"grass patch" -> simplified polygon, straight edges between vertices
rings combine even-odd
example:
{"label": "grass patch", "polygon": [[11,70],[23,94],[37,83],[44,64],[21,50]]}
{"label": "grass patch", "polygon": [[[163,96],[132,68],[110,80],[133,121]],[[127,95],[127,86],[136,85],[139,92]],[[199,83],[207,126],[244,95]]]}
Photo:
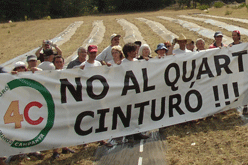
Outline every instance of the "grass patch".
{"label": "grass patch", "polygon": [[232,13],[232,11],[227,10],[225,13],[225,15],[231,15]]}
{"label": "grass patch", "polygon": [[243,123],[241,119],[236,110],[230,110],[225,114],[218,114],[214,116],[203,119],[199,121],[189,122],[169,127],[166,129],[167,141],[168,148],[166,157],[169,164],[241,164],[248,161],[248,154],[246,151],[248,148],[248,140],[245,138],[248,134],[247,132],[248,128],[240,126]]}

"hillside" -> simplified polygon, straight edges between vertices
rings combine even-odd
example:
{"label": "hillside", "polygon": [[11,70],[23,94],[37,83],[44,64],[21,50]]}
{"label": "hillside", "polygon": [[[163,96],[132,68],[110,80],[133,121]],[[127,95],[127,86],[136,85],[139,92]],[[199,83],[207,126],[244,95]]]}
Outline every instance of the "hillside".
{"label": "hillside", "polygon": [[[154,12],[126,13],[120,14],[99,15],[60,19],[42,20],[6,23],[0,25],[0,64],[5,62],[40,46],[43,39],[51,39],[68,27],[71,24],[77,21],[83,21],[83,24],[79,27],[68,41],[58,46],[62,49],[64,58],[71,56],[76,51],[78,47],[82,46],[91,33],[93,28],[93,21],[102,20],[105,30],[102,41],[98,46],[100,52],[111,43],[109,38],[112,33],[116,33],[121,35],[120,46],[125,44],[124,38],[127,34],[118,20],[124,19],[136,27],[147,44],[149,44],[153,53],[158,43],[165,42],[164,33],[156,31],[156,26],[161,24],[168,30],[177,35],[181,33],[195,41],[198,38],[203,38],[206,42],[206,49],[213,41],[213,37],[202,36],[196,31],[192,31],[185,26],[176,21],[172,21],[156,16],[163,16],[190,22],[213,31],[222,31],[224,35],[231,38],[231,32],[226,29],[221,28],[199,20],[191,19],[184,17],[177,17],[180,15],[190,16],[196,18],[211,19],[243,28],[248,28],[248,24],[221,18],[215,18],[197,15],[201,13],[203,14],[233,18],[248,19],[248,12],[247,8],[235,9],[231,7],[225,7],[218,9],[211,8],[208,12],[196,9],[192,10],[162,10]],[[165,158],[168,164],[247,164],[248,160],[248,156],[247,149],[248,145],[247,134],[248,129],[245,125],[243,119],[236,110],[231,110],[224,114],[219,114],[202,120],[185,123],[173,126],[167,128],[164,134],[166,138],[165,142],[167,146]],[[10,164],[95,164],[93,153],[99,144],[93,143],[86,148],[82,146],[71,147],[77,152],[73,154],[62,155],[58,160],[51,160],[52,150],[43,152],[47,155],[43,160],[39,160],[33,157],[28,161],[24,159],[17,159]],[[248,36],[240,34],[242,42],[248,42]],[[226,15],[228,10],[232,14]],[[145,18],[144,21],[136,18]],[[146,21],[154,21],[148,23]]]}

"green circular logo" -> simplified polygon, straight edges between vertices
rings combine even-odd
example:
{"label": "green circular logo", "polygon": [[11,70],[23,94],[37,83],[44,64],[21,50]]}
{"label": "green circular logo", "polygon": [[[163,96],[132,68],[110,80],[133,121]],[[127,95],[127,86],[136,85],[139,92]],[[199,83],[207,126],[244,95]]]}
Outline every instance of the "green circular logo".
{"label": "green circular logo", "polygon": [[15,140],[11,145],[11,147],[18,148],[25,148],[29,147],[34,146],[40,143],[44,140],[46,136],[53,126],[54,122],[55,115],[55,111],[54,108],[55,108],[53,99],[51,94],[43,85],[36,81],[29,79],[21,78],[23,79],[16,79],[11,81],[7,83],[10,89],[10,90],[14,89],[18,87],[30,87],[40,92],[40,93],[44,98],[47,104],[48,110],[48,115],[47,122],[44,128],[40,131],[38,135],[32,139],[27,141],[21,141]]}

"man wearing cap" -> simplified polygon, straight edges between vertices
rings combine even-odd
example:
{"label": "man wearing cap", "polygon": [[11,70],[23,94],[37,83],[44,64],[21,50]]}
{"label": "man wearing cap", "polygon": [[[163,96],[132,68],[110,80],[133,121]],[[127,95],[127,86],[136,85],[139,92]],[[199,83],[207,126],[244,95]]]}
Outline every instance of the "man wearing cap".
{"label": "man wearing cap", "polygon": [[44,60],[44,50],[48,49],[52,49],[53,46],[57,52],[57,55],[62,55],[62,52],[60,48],[55,44],[51,41],[49,40],[43,40],[42,42],[42,46],[40,46],[40,47],[35,53],[35,54],[38,58],[38,61],[39,59],[42,63]]}
{"label": "man wearing cap", "polygon": [[111,42],[111,45],[110,45],[103,50],[96,58],[96,60],[102,62],[100,63],[104,64],[104,62],[108,62],[112,60],[113,60],[113,55],[112,57],[111,51],[113,46],[118,46],[119,44],[120,39],[121,35],[116,34],[112,34],[110,38]]}
{"label": "man wearing cap", "polygon": [[228,45],[230,46],[238,44],[239,44],[243,43],[240,41],[241,39],[240,31],[238,30],[234,30],[232,33],[232,38],[234,42]]}
{"label": "man wearing cap", "polygon": [[180,44],[179,45],[179,48],[174,50],[173,49],[173,54],[177,55],[178,54],[186,53],[187,52],[191,52],[190,50],[186,49],[186,44],[191,42],[192,41],[191,39],[187,39],[183,34],[180,34],[179,38],[175,38],[173,41],[172,46],[173,48],[176,43]]}
{"label": "man wearing cap", "polygon": [[37,71],[42,71],[42,69],[38,68],[37,67],[37,57],[34,55],[31,55],[27,56],[27,61],[28,65],[27,70],[30,71],[34,72]]}
{"label": "man wearing cap", "polygon": [[44,61],[38,65],[38,69],[39,68],[43,70],[55,70],[55,67],[53,63],[52,63],[54,56],[53,50],[51,49],[48,49],[44,50]]}
{"label": "man wearing cap", "polygon": [[215,42],[209,46],[209,50],[210,49],[219,47],[228,46],[224,44],[222,42],[223,35],[221,31],[217,31],[217,33],[216,31],[214,35],[215,41]]}
{"label": "man wearing cap", "polygon": [[85,61],[86,61],[87,51],[84,47],[79,47],[78,50],[78,57],[74,60],[69,63],[67,67],[67,69],[73,68],[74,66],[78,66]]}
{"label": "man wearing cap", "polygon": [[96,58],[97,52],[98,50],[96,45],[89,45],[88,48],[87,52],[88,56],[89,57],[87,61],[83,62],[79,67],[82,69],[90,67],[100,66],[102,65],[99,61],[95,60]]}

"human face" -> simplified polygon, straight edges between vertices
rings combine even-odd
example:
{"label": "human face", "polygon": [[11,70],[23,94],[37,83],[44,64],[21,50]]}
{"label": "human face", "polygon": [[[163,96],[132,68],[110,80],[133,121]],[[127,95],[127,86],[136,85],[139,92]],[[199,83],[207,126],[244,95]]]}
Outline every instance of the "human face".
{"label": "human face", "polygon": [[166,50],[164,49],[159,49],[161,50],[157,50],[157,53],[159,58],[165,56]]}
{"label": "human face", "polygon": [[98,52],[88,52],[89,58],[89,59],[94,60],[95,60],[97,53]]}
{"label": "human face", "polygon": [[31,60],[27,62],[28,64],[28,68],[35,67],[37,66],[37,60]]}
{"label": "human face", "polygon": [[150,54],[150,50],[148,49],[150,48],[144,47],[142,51],[142,56],[144,57],[148,57]]}
{"label": "human face", "polygon": [[178,43],[180,47],[180,49],[185,48],[187,41],[188,40],[178,40]]}
{"label": "human face", "polygon": [[137,49],[134,51],[128,52],[128,56],[127,59],[131,61],[135,58],[136,58],[138,51],[138,49]]}
{"label": "human face", "polygon": [[81,60],[83,62],[86,60],[87,52],[85,49],[81,49],[78,53],[79,60]]}
{"label": "human face", "polygon": [[49,44],[45,44],[45,49],[49,49],[50,47],[50,45]]}
{"label": "human face", "polygon": [[222,40],[223,36],[219,36],[215,37],[216,44],[217,43],[222,43]]}
{"label": "human face", "polygon": [[239,37],[237,32],[232,32],[232,37],[234,41],[239,41],[240,39],[239,38],[241,37]]}
{"label": "human face", "polygon": [[194,45],[191,41],[189,44],[186,44],[186,48],[189,50],[193,51],[195,46]]}
{"label": "human face", "polygon": [[63,69],[64,63],[63,59],[61,58],[55,58],[54,60],[54,64],[56,69]]}
{"label": "human face", "polygon": [[113,59],[116,64],[120,64],[121,62],[121,57],[120,59],[121,52],[118,50],[113,49],[111,52],[112,53]]}
{"label": "human face", "polygon": [[200,41],[197,41],[196,46],[198,50],[204,50],[205,48],[205,44],[202,40],[198,40]]}
{"label": "human face", "polygon": [[120,59],[120,55],[121,55],[120,51],[114,49],[111,51],[113,58],[114,59]]}
{"label": "human face", "polygon": [[119,45],[120,37],[117,36],[113,38],[111,42],[111,46],[115,46]]}
{"label": "human face", "polygon": [[23,66],[19,66],[21,67],[17,67],[14,69],[18,72],[25,72],[26,70],[27,69]]}

